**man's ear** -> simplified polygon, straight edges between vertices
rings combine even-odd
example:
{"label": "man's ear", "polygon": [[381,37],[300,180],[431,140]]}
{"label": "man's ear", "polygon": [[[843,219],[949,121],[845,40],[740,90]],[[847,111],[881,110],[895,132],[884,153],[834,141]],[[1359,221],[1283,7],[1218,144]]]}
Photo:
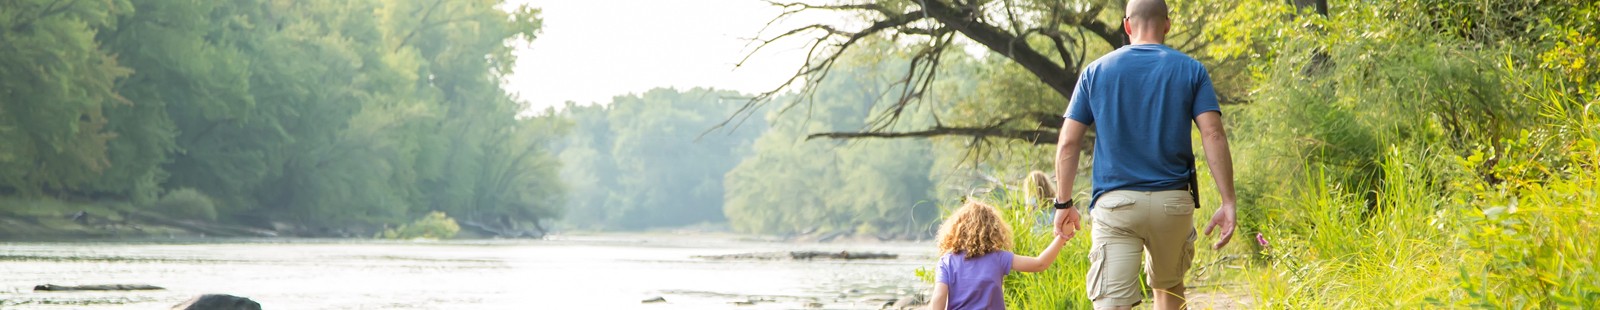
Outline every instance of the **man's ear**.
{"label": "man's ear", "polygon": [[1128,37],[1131,38],[1133,30],[1132,23],[1131,19],[1125,17],[1122,22],[1123,30]]}

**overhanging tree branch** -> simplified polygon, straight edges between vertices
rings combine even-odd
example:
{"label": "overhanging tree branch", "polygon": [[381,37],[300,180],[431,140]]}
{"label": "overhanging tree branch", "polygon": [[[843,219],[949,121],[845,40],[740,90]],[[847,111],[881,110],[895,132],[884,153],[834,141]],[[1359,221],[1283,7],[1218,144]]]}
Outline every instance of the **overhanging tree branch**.
{"label": "overhanging tree branch", "polygon": [[[910,54],[909,67],[882,93],[890,100],[865,102],[880,112],[859,132],[818,133],[810,137],[862,138],[927,137],[945,135],[1014,139],[1038,143],[1054,143],[1056,130],[1063,126],[1060,114],[1019,111],[1004,113],[1026,115],[1021,118],[994,120],[966,127],[951,127],[940,122],[938,112],[930,113],[936,123],[931,128],[907,132],[895,132],[895,124],[906,111],[926,111],[910,108],[925,99],[940,68],[941,57],[960,44],[950,44],[957,34],[1012,61],[1064,99],[1071,97],[1092,41],[1103,41],[1113,49],[1126,45],[1121,23],[1103,21],[1104,1],[1092,1],[1086,5],[1060,2],[929,0],[901,1],[863,0],[840,4],[813,4],[795,0],[791,2],[767,1],[785,10],[768,23],[768,27],[801,12],[814,11],[853,13],[867,20],[867,26],[854,30],[847,26],[815,24],[796,27],[769,38],[751,40],[755,47],[739,66],[763,48],[783,39],[815,34],[807,49],[807,60],[790,78],[771,90],[754,96],[732,116],[711,130],[721,128],[733,120],[746,118],[760,106],[774,100],[774,96],[795,86],[802,86],[794,100],[777,110],[782,113],[811,101],[818,90],[818,82],[825,80],[836,62],[859,41],[870,36],[885,35],[899,43],[927,44]],[[1028,41],[1034,34],[1050,40],[1043,44]]]}
{"label": "overhanging tree branch", "polygon": [[904,132],[829,132],[809,134],[807,140],[818,138],[847,139],[872,138],[923,138],[943,136],[970,136],[977,139],[988,138],[1000,138],[1021,140],[1040,145],[1056,143],[1058,132],[1054,130],[1022,130],[980,127],[954,127],[936,126],[925,130]]}

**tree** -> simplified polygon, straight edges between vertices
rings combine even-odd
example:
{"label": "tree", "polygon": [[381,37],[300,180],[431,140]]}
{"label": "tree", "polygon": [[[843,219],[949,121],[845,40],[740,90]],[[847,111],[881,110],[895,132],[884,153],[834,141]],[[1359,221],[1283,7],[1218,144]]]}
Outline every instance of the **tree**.
{"label": "tree", "polygon": [[[874,36],[888,37],[913,51],[909,66],[895,81],[894,99],[885,101],[886,109],[893,112],[861,131],[814,133],[812,137],[845,138],[884,138],[954,136],[1013,139],[1039,144],[1053,144],[1063,120],[1060,115],[1082,69],[1094,56],[1127,44],[1120,25],[1121,0],[1075,1],[1038,0],[1034,1],[878,0],[830,4],[814,4],[806,2],[772,3],[785,9],[774,21],[805,12],[823,11],[865,18],[863,26],[851,27],[822,24],[805,25],[759,40],[758,49],[780,40],[811,35],[808,59],[784,85],[756,97],[748,106],[763,105],[788,86],[815,84],[828,76],[840,58],[866,38]],[[924,102],[944,65],[946,51],[961,49],[958,38],[975,43],[1004,58],[1007,65],[1014,65],[1058,96],[1020,111],[1006,111],[1010,116],[990,119],[983,124],[951,125],[938,123],[922,128],[903,130],[886,130],[909,109]],[[1237,57],[1215,58],[1196,52],[1210,44],[1203,29],[1212,21],[1224,17],[1237,3],[1173,1],[1174,28],[1169,40],[1170,45],[1213,65],[1239,63]],[[810,92],[824,91],[808,86],[799,100],[810,99]],[[936,109],[924,113],[940,113]]]}
{"label": "tree", "polygon": [[114,28],[117,15],[130,13],[131,5],[125,1],[108,1],[89,3],[74,1],[27,0],[0,2],[0,57],[0,143],[0,193],[15,192],[29,197],[48,193],[61,195],[79,192],[112,165],[106,154],[107,144],[116,135],[106,131],[107,122],[105,108],[129,103],[115,92],[115,81],[132,73],[94,40],[96,32]]}

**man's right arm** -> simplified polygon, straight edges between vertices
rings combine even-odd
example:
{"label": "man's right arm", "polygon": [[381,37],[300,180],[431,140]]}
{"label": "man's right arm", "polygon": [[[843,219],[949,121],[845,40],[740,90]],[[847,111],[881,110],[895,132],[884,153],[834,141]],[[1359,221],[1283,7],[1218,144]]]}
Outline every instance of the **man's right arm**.
{"label": "man's right arm", "polygon": [[1221,235],[1220,240],[1213,245],[1213,249],[1219,249],[1227,244],[1230,240],[1234,231],[1236,214],[1233,169],[1231,154],[1220,113],[1216,111],[1209,111],[1196,116],[1195,121],[1199,128],[1206,159],[1221,199],[1221,205],[1204,231],[1209,236],[1214,228],[1221,228]]}
{"label": "man's right arm", "polygon": [[[1058,139],[1055,166],[1057,180],[1056,201],[1064,202],[1073,197],[1073,189],[1080,159],[1081,144],[1088,125],[1071,118],[1065,118]],[[1070,240],[1080,228],[1078,211],[1074,206],[1070,206],[1066,209],[1057,210],[1053,221],[1056,234],[1066,239]]]}

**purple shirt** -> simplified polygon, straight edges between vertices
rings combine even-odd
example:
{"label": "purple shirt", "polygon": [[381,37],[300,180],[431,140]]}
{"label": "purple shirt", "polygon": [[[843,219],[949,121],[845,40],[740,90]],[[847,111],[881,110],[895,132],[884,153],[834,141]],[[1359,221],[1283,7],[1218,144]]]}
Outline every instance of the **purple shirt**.
{"label": "purple shirt", "polygon": [[949,292],[947,304],[948,309],[1005,309],[1004,296],[1002,288],[1003,279],[1011,271],[1014,253],[1007,251],[999,251],[968,259],[963,254],[946,254],[942,256],[937,267],[936,282],[947,284]]}

